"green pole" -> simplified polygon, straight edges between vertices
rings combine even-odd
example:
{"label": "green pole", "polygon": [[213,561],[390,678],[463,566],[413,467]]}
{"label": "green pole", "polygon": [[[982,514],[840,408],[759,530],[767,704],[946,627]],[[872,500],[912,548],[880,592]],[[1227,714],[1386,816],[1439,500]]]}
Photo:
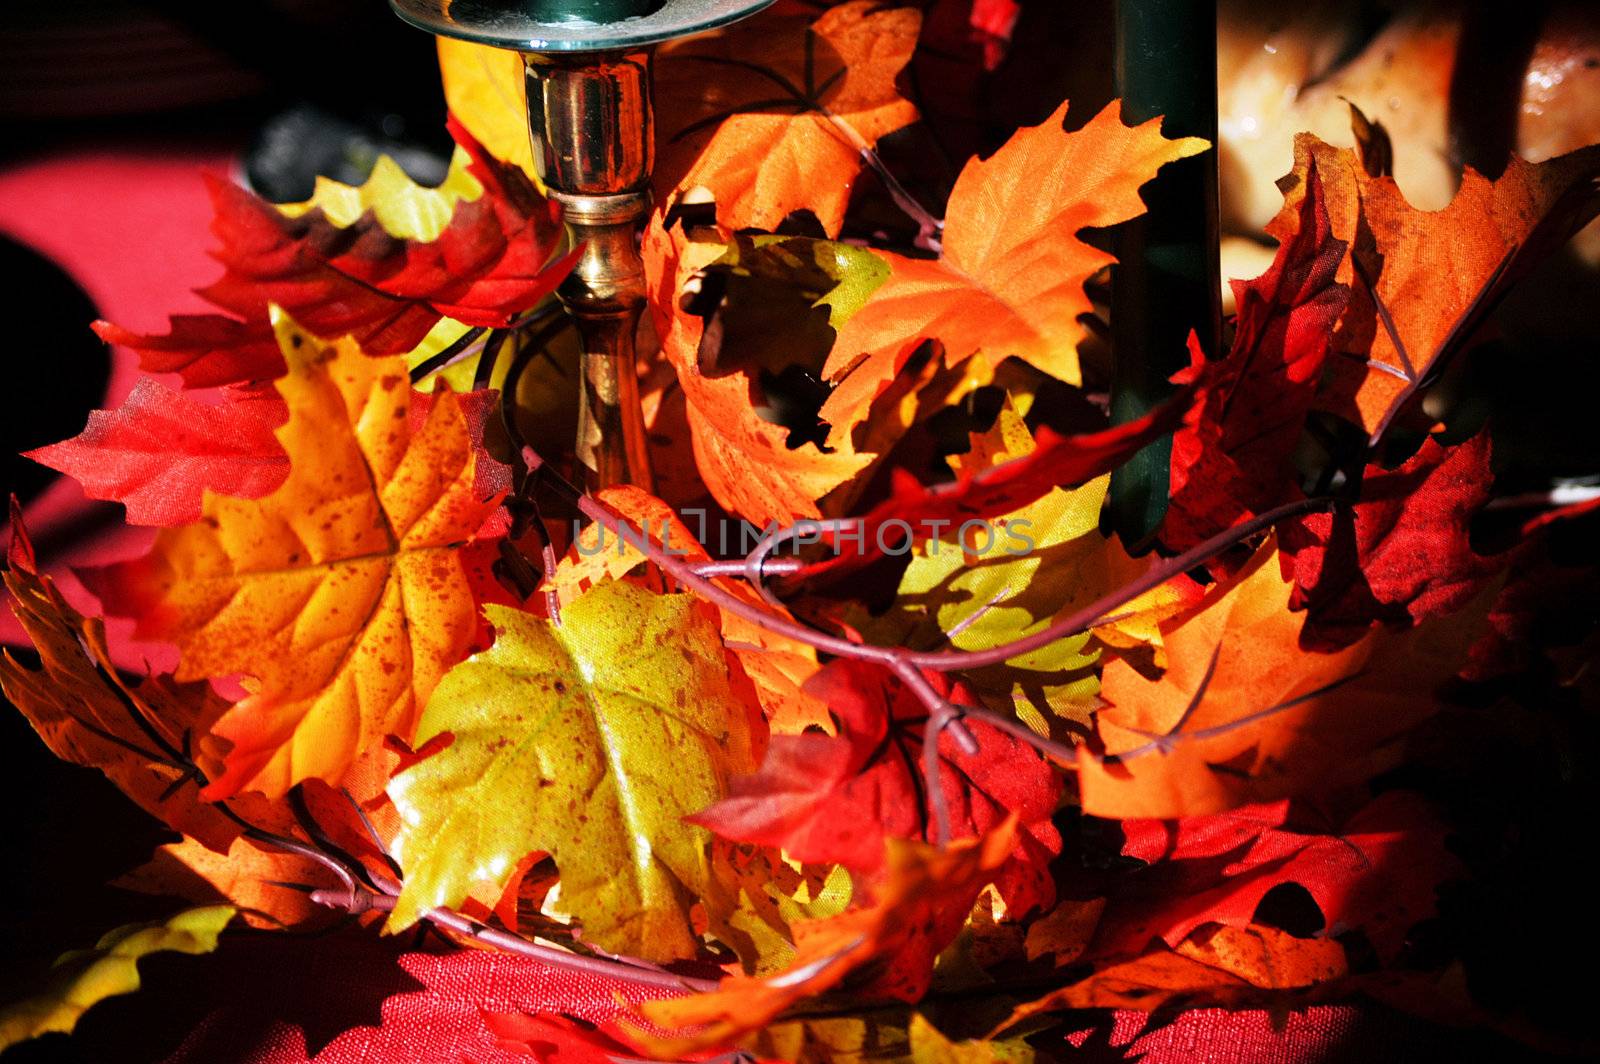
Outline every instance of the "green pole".
{"label": "green pole", "polygon": [[[1113,275],[1112,322],[1115,361],[1111,397],[1111,417],[1116,424],[1138,418],[1173,393],[1167,378],[1188,363],[1187,336],[1195,331],[1208,358],[1219,355],[1221,320],[1219,264],[1217,152],[1213,149],[1169,165],[1142,191],[1149,212],[1123,226],[1118,243],[1119,263]],[[1115,77],[1124,120],[1130,124],[1164,116],[1163,132],[1167,137],[1196,136],[1217,144],[1216,5],[1188,0],[1117,0]],[[1133,551],[1145,549],[1166,512],[1169,488],[1170,438],[1165,438],[1147,447],[1113,474],[1107,523]]]}

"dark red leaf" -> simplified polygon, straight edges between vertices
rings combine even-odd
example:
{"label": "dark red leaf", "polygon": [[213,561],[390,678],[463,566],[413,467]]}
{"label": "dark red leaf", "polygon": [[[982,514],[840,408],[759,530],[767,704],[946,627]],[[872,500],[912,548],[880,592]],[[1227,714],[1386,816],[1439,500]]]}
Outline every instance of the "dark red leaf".
{"label": "dark red leaf", "polygon": [[[1252,282],[1233,281],[1238,308],[1234,343],[1228,357],[1204,369],[1207,377],[1173,441],[1171,472],[1172,497],[1161,540],[1174,550],[1184,550],[1223,530],[1298,496],[1291,456],[1311,408],[1337,322],[1349,299],[1349,288],[1334,279],[1347,245],[1334,237],[1313,162],[1296,234],[1280,247],[1272,267]],[[1196,380],[1202,367],[1198,357],[1182,379]]]}
{"label": "dark red leaf", "polygon": [[142,336],[103,322],[95,327],[103,339],[135,348],[149,372],[180,372],[191,388],[274,378],[284,371],[267,322],[269,304],[278,304],[308,330],[326,339],[351,334],[369,355],[403,354],[413,349],[443,316],[474,326],[503,327],[551,293],[576,261],[575,253],[556,259],[562,235],[557,204],[543,198],[522,170],[494,159],[452,118],[450,132],[473,159],[468,171],[485,187],[482,197],[459,204],[439,239],[425,244],[392,237],[370,212],[346,228],[332,224],[319,209],[293,218],[235,184],[208,178],[216,213],[212,228],[222,246],[215,253],[226,273],[199,293],[230,315],[177,316],[167,336]]}
{"label": "dark red leaf", "polygon": [[1300,642],[1308,648],[1342,647],[1360,638],[1375,622],[1410,628],[1428,618],[1453,612],[1466,604],[1506,559],[1475,554],[1469,540],[1469,522],[1487,501],[1492,481],[1489,437],[1487,431],[1448,449],[1429,439],[1415,456],[1393,471],[1370,466],[1362,484],[1361,499],[1352,507],[1306,517],[1279,529],[1286,577],[1292,575],[1297,585],[1290,607],[1308,609],[1309,617]]}
{"label": "dark red leaf", "polygon": [[1246,807],[1222,814],[1173,821],[1123,820],[1126,854],[1150,863],[1109,910],[1093,951],[1101,955],[1139,954],[1157,937],[1174,946],[1203,923],[1214,922],[1241,928],[1250,923],[1263,896],[1282,883],[1297,883],[1309,893],[1323,913],[1328,936],[1358,928],[1386,961],[1395,957],[1411,927],[1434,912],[1435,887],[1457,867],[1444,845],[1445,829],[1422,798],[1409,792],[1390,791],[1373,800],[1333,833],[1305,833],[1285,826],[1289,802]]}
{"label": "dark red leaf", "polygon": [[1192,393],[1187,390],[1135,421],[1096,432],[1063,436],[1045,425],[1035,433],[1036,448],[1026,456],[963,475],[950,482],[925,485],[903,467],[892,469],[890,497],[859,519],[861,529],[840,535],[836,540],[842,552],[827,568],[863,561],[901,548],[907,536],[920,540],[958,527],[965,522],[1008,514],[1039,499],[1057,487],[1075,487],[1116,468],[1151,441],[1176,427],[1188,407]]}
{"label": "dark red leaf", "polygon": [[[840,724],[837,737],[814,734],[774,736],[758,772],[732,781],[728,798],[690,819],[729,839],[783,848],[794,859],[809,863],[838,864],[870,874],[883,864],[885,837],[931,839],[931,813],[921,755],[926,709],[894,675],[880,666],[842,658],[827,665],[805,688],[826,702]],[[1019,915],[1052,902],[1055,888],[1046,867],[1062,843],[1051,821],[1061,788],[1059,776],[1026,744],[981,722],[968,721],[980,752],[971,758],[962,753],[948,730],[941,736],[939,782],[949,808],[953,838],[965,838],[988,832],[1014,812],[1019,818],[1018,842],[1012,856],[996,880],[1010,912]],[[950,696],[957,702],[976,702],[956,689]]]}

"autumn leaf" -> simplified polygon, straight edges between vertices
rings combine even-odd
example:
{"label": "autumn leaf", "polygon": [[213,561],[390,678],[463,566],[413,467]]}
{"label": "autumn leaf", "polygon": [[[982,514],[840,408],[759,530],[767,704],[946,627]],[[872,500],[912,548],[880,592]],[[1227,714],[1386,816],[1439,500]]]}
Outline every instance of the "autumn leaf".
{"label": "autumn leaf", "polygon": [[[882,667],[848,659],[831,661],[807,686],[826,703],[839,722],[839,735],[775,735],[757,773],[733,779],[726,798],[689,819],[729,839],[779,848],[795,860],[824,865],[836,863],[871,874],[882,866],[885,838],[933,839],[932,812],[921,752],[927,708],[897,679]],[[980,720],[966,723],[980,747],[976,756],[965,755],[947,730],[940,738],[938,783],[950,814],[954,838],[983,835],[1010,816],[1018,818],[1017,849],[996,880],[1010,911],[1019,916],[1054,899],[1047,865],[1062,843],[1051,821],[1062,786],[1056,772],[1023,742]],[[949,693],[957,703],[968,701],[958,689]]]}
{"label": "autumn leaf", "polygon": [[835,565],[856,563],[898,549],[908,536],[913,542],[946,529],[960,529],[967,521],[980,521],[1018,511],[1059,488],[1075,488],[1109,472],[1155,438],[1172,429],[1183,415],[1191,393],[1185,391],[1136,420],[1105,429],[1065,436],[1044,425],[1035,434],[1033,447],[1022,455],[994,465],[972,469],[959,467],[955,479],[926,485],[902,467],[891,470],[890,496],[856,520],[858,527],[831,537],[842,547],[852,548]]}
{"label": "autumn leaf", "polygon": [[1507,559],[1478,555],[1470,543],[1471,520],[1488,502],[1492,480],[1489,433],[1485,430],[1466,441],[1446,448],[1430,437],[1416,455],[1393,471],[1370,465],[1362,482],[1360,499],[1350,506],[1286,523],[1282,530],[1283,564],[1296,583],[1290,607],[1309,611],[1300,644],[1310,649],[1337,649],[1361,638],[1376,622],[1405,629],[1465,607]]}
{"label": "autumn leaf", "polygon": [[1202,1007],[1245,1008],[1287,1004],[1295,999],[1285,992],[1299,991],[1336,981],[1345,974],[1344,950],[1337,942],[1298,940],[1275,929],[1263,927],[1246,930],[1220,929],[1172,951],[1156,950],[1139,957],[1107,965],[1036,1000],[1017,1007],[996,1032],[1008,1030],[1052,1012],[1070,1009],[1129,1009],[1150,1012]]}
{"label": "autumn leaf", "polygon": [[1218,927],[1191,937],[1177,947],[1177,953],[1238,976],[1254,986],[1269,990],[1296,989],[1333,981],[1345,975],[1348,970],[1344,946],[1335,940],[1298,938],[1272,927],[1252,925],[1244,928]]}
{"label": "autumn leaf", "polygon": [[1534,165],[1512,156],[1503,174],[1494,181],[1468,167],[1453,201],[1441,211],[1425,212],[1410,206],[1392,177],[1370,177],[1354,149],[1335,149],[1308,133],[1296,137],[1294,171],[1280,183],[1285,190],[1285,207],[1268,229],[1284,243],[1293,240],[1314,159],[1334,237],[1350,246],[1337,279],[1351,287],[1351,304],[1341,319],[1328,383],[1318,405],[1376,432],[1401,413],[1400,403],[1414,396],[1467,341],[1510,286],[1599,212],[1600,147],[1590,147]]}
{"label": "autumn leaf", "polygon": [[1289,610],[1294,584],[1282,574],[1275,542],[1270,539],[1235,577],[1213,588],[1194,609],[1161,625],[1170,666],[1158,680],[1145,679],[1127,661],[1114,661],[1105,669],[1101,695],[1109,705],[1097,715],[1097,732],[1105,753],[1079,748],[1079,787],[1085,811],[1100,816],[1187,816],[1214,812],[1364,777],[1394,755],[1390,745],[1434,710],[1432,691],[1461,668],[1475,633],[1477,616],[1450,617],[1408,633],[1375,632],[1337,653],[1318,653],[1299,648],[1306,615]]}
{"label": "autumn leaf", "polygon": [[1198,382],[1196,400],[1172,440],[1171,499],[1160,537],[1171,550],[1184,551],[1214,534],[1299,496],[1298,476],[1293,463],[1294,449],[1305,427],[1334,337],[1334,326],[1349,302],[1349,289],[1334,279],[1347,245],[1334,237],[1315,164],[1309,168],[1296,229],[1281,245],[1270,269],[1251,282],[1232,282],[1238,308],[1233,345],[1227,357],[1208,366],[1194,349],[1194,364],[1181,378]]}
{"label": "autumn leaf", "polygon": [[[1116,540],[1100,535],[1099,522],[1108,482],[1103,475],[1071,490],[1055,489],[1004,516],[927,518],[927,528],[942,527],[914,553],[902,576],[894,605],[880,618],[862,622],[874,641],[923,649],[984,650],[1029,635],[1142,575],[1150,562],[1131,559]],[[1067,718],[1086,726],[1099,691],[1098,677],[1091,671],[1099,656],[1088,632],[1064,638],[998,666],[964,672],[964,681],[998,711],[1017,714],[1042,733],[1048,733],[1050,718]],[[1062,462],[1033,459],[1038,446],[1019,413],[1008,402],[987,432],[972,435],[970,451],[950,458],[958,483],[989,475],[999,466],[1026,460],[1034,470],[1062,472]],[[1123,648],[1151,646],[1158,665],[1165,662],[1158,622],[1199,597],[1191,581],[1174,581],[1120,606],[1115,620],[1092,630],[1100,642]]]}
{"label": "autumn leaf", "polygon": [[530,176],[535,175],[524,85],[525,68],[522,57],[515,52],[444,36],[436,37],[440,72],[448,111],[491,156],[517,167]]}
{"label": "autumn leaf", "polygon": [[229,741],[225,773],[204,791],[211,800],[254,789],[276,797],[301,780],[339,781],[356,758],[390,734],[407,735],[438,678],[464,654],[476,625],[475,608],[456,549],[476,532],[496,502],[475,497],[475,459],[459,401],[449,393],[436,398],[427,422],[415,433],[409,427],[410,389],[402,360],[369,358],[347,339],[326,347],[283,317],[276,327],[290,372],[276,384],[290,412],[279,438],[290,459],[290,476],[276,492],[258,501],[206,495],[201,522],[161,532],[148,556],[101,570],[93,582],[110,612],[137,617],[139,638],[174,641],[181,651],[180,681],[246,673],[251,691],[212,728],[213,735]]}
{"label": "autumn leaf", "polygon": [[1018,1007],[1005,1026],[1011,1027],[1040,1014],[1065,1009],[1107,1008],[1150,1010],[1197,998],[1209,1005],[1235,1005],[1254,1000],[1258,992],[1242,979],[1199,961],[1175,953],[1162,951],[1101,969],[1084,979],[1053,991],[1041,999]]}
{"label": "autumn leaf", "polygon": [[688,911],[707,889],[709,833],[679,821],[726,794],[728,777],[753,767],[757,743],[747,709],[736,699],[714,623],[688,595],[657,595],[628,584],[607,582],[562,609],[560,625],[504,607],[485,607],[499,634],[494,647],[454,668],[435,693],[416,730],[419,745],[447,732],[455,737],[447,748],[395,777],[389,790],[404,823],[396,848],[406,883],[389,922],[391,932],[411,926],[429,907],[458,905],[474,881],[502,883],[518,860],[535,849],[551,853],[560,871],[563,905],[581,920],[586,938],[605,949],[660,961],[693,956],[699,944]]}
{"label": "autumn leaf", "polygon": [[[545,585],[564,603],[572,601],[587,588],[608,579],[620,579],[647,562],[639,545],[651,541],[661,550],[693,562],[712,560],[693,532],[665,502],[632,485],[621,485],[597,491],[595,498],[627,522],[627,533],[610,533],[596,522],[584,528]],[[816,649],[730,610],[719,608],[719,625],[726,648],[752,683],[770,728],[777,733],[799,733],[812,726],[831,732],[833,725],[824,701],[804,689],[805,682],[819,670]],[[752,606],[783,616],[744,581],[723,577],[715,579],[718,586]]]}
{"label": "autumn leaf", "polygon": [[414,185],[391,163],[377,167],[366,185],[354,189],[324,181],[308,204],[279,208],[230,183],[212,178],[209,185],[216,212],[213,231],[222,245],[215,254],[227,272],[199,294],[234,317],[204,315],[175,318],[166,336],[141,336],[102,321],[95,328],[104,340],[138,350],[146,372],[180,372],[189,388],[277,378],[284,370],[268,322],[268,304],[280,306],[312,333],[330,339],[350,334],[369,355],[400,355],[416,347],[444,316],[475,326],[501,327],[554,291],[576,259],[553,259],[562,237],[556,206],[542,197],[522,170],[494,159],[456,123],[451,126],[460,148],[446,183],[434,190]]}
{"label": "autumn leaf", "polygon": [[656,60],[658,147],[655,183],[657,201],[672,206],[683,191],[703,186],[715,196],[718,222],[730,231],[753,228],[773,232],[794,211],[809,210],[829,236],[838,234],[854,182],[862,166],[862,152],[884,136],[916,120],[916,109],[896,90],[896,77],[909,61],[917,41],[921,15],[913,8],[884,9],[870,0],[852,0],[823,12],[820,17],[771,15],[661,47]]}
{"label": "autumn leaf", "polygon": [[1139,954],[1155,939],[1175,947],[1200,926],[1211,923],[1242,929],[1250,924],[1263,897],[1287,882],[1303,888],[1322,912],[1328,938],[1358,930],[1386,962],[1398,954],[1412,926],[1434,914],[1436,886],[1459,872],[1459,864],[1445,846],[1446,827],[1427,803],[1411,792],[1390,790],[1335,824],[1318,815],[1293,814],[1287,801],[1171,821],[1134,819],[1121,822],[1127,841],[1123,852],[1150,865],[1118,891],[1118,904],[1110,912],[1093,947],[1098,956]]}
{"label": "autumn leaf", "polygon": [[235,911],[227,905],[187,910],[162,923],[128,925],[105,934],[93,948],[68,952],[58,957],[39,994],[0,1008],[0,1050],[50,1032],[70,1032],[84,1012],[105,998],[134,992],[141,986],[136,962],[152,953],[169,952],[196,955],[214,952],[220,932],[232,919]]}
{"label": "autumn leaf", "polygon": [[310,888],[338,888],[325,868],[309,857],[263,846],[242,837],[235,837],[224,854],[215,852],[188,838],[156,848],[149,861],[113,881],[111,885],[138,893],[179,898],[199,905],[228,901],[251,926],[275,929],[329,919],[330,910],[310,900]]}
{"label": "autumn leaf", "polygon": [[835,387],[819,416],[833,427],[828,443],[839,448],[923,339],[941,340],[951,366],[981,351],[993,365],[1012,355],[1072,385],[1081,382],[1076,348],[1086,329],[1079,319],[1092,309],[1082,284],[1115,259],[1078,239],[1080,230],[1122,222],[1144,211],[1137,191],[1164,164],[1205,150],[1209,145],[1198,139],[1165,140],[1155,120],[1130,128],[1122,124],[1113,103],[1077,132],[1063,132],[1066,103],[1041,125],[1021,130],[989,159],[967,163],[950,196],[940,258],[933,260],[888,256],[893,273],[861,311],[842,326],[823,373]]}
{"label": "autumn leaf", "polygon": [[1063,899],[1049,912],[1041,916],[1029,926],[1025,940],[1026,957],[1031,961],[1049,954],[1056,968],[1071,964],[1084,954],[1093,939],[1106,905],[1106,898],[1095,898],[1085,900]]}
{"label": "autumn leaf", "polygon": [[797,955],[789,970],[768,978],[728,977],[712,992],[640,1005],[643,1018],[655,1028],[682,1032],[666,1037],[630,1026],[629,1037],[663,1059],[677,1058],[699,1049],[732,1044],[767,1027],[787,1009],[808,998],[839,988],[854,973],[880,958],[887,962],[867,970],[867,983],[852,987],[853,999],[917,1000],[925,992],[935,956],[954,938],[978,894],[1014,847],[1014,822],[1005,821],[983,838],[958,841],[943,849],[890,839],[882,875],[873,882],[871,901],[831,918],[795,926]]}
{"label": "autumn leaf", "polygon": [[164,526],[187,524],[200,519],[202,495],[206,492],[243,498],[260,498],[276,489],[288,473],[288,460],[272,431],[278,423],[267,404],[236,400],[211,407],[148,379],[142,377],[117,411],[92,411],[85,431],[73,439],[27,452],[27,456],[81,481],[88,497],[125,503],[129,523]]}
{"label": "autumn leaf", "polygon": [[503,1014],[483,1012],[483,1021],[500,1048],[533,1058],[541,1064],[613,1064],[616,1059],[631,1056],[636,1050],[591,1025],[562,1015]]}
{"label": "autumn leaf", "polygon": [[0,653],[0,687],[55,755],[65,761],[97,769],[142,808],[170,826],[213,849],[224,852],[239,829],[219,811],[198,799],[199,786],[185,757],[194,735],[204,730],[226,707],[205,683],[177,683],[167,676],[152,676],[135,683],[123,678],[112,662],[101,620],[82,616],[64,600],[51,578],[36,572],[19,513],[13,511],[12,530],[17,540],[4,575],[13,611],[41,659],[37,670],[24,665],[8,650]]}
{"label": "autumn leaf", "polygon": [[751,400],[752,379],[744,371],[710,375],[701,371],[699,354],[706,328],[703,318],[684,309],[680,298],[695,277],[728,253],[724,244],[692,241],[681,225],[666,229],[658,216],[646,231],[642,250],[651,292],[651,308],[665,359],[672,365],[684,395],[688,417],[688,437],[701,478],[716,501],[730,512],[759,525],[821,516],[819,501],[870,466],[875,456],[855,453],[849,446],[823,451],[812,441],[790,448],[788,428],[762,418]]}

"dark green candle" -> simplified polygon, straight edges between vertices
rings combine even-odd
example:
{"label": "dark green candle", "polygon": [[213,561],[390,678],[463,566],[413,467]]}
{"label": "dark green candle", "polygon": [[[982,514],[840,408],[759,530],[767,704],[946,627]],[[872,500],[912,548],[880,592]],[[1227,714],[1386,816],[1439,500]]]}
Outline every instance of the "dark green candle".
{"label": "dark green candle", "polygon": [[[1217,357],[1220,331],[1217,153],[1213,150],[1168,165],[1142,191],[1149,213],[1122,228],[1113,283],[1113,330],[1115,362],[1111,414],[1118,423],[1136,419],[1172,394],[1167,378],[1188,363],[1186,340],[1192,329],[1208,357]],[[1163,116],[1162,132],[1168,137],[1195,136],[1217,143],[1216,4],[1191,0],[1117,0],[1116,80],[1124,121],[1132,124]],[[1169,489],[1170,437],[1146,447],[1113,476],[1108,523],[1132,549],[1145,545],[1165,515]]]}

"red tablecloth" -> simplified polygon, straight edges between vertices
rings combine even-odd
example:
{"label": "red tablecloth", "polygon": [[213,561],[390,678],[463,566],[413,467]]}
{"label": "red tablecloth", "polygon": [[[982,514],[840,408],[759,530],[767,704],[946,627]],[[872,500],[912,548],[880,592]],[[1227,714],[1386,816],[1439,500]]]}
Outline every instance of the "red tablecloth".
{"label": "red tablecloth", "polygon": [[[542,968],[522,959],[490,954],[405,952],[373,935],[318,938],[246,935],[231,940],[213,958],[150,958],[146,992],[100,1005],[87,1015],[73,1044],[75,1059],[102,1061],[168,1060],[196,1064],[289,1064],[310,1059],[331,1064],[489,1062],[510,1059],[493,1048],[479,1020],[479,1011],[560,1009],[599,1020],[617,1009],[615,989],[595,979]],[[219,270],[206,256],[210,212],[199,170],[227,171],[233,164],[227,152],[133,147],[61,152],[0,172],[0,231],[48,256],[76,278],[106,317],[134,329],[161,330],[168,313],[202,307],[189,288],[212,280]],[[1434,1027],[1376,1007],[1320,1007],[1273,1021],[1266,1013],[1195,1010],[1146,1032],[1143,1014],[1085,1017],[1077,1059],[1209,1062],[1352,1060],[1407,1061],[1483,1050],[1484,1036]],[[75,524],[91,523],[93,509],[73,482],[61,479],[27,507],[28,520],[46,555],[42,559],[82,606],[92,603],[65,567],[135,554],[149,534],[102,522],[86,535],[73,535]],[[136,364],[130,352],[118,351],[106,401],[117,403],[131,386]],[[0,639],[14,642],[20,634],[8,611],[2,611]]]}

